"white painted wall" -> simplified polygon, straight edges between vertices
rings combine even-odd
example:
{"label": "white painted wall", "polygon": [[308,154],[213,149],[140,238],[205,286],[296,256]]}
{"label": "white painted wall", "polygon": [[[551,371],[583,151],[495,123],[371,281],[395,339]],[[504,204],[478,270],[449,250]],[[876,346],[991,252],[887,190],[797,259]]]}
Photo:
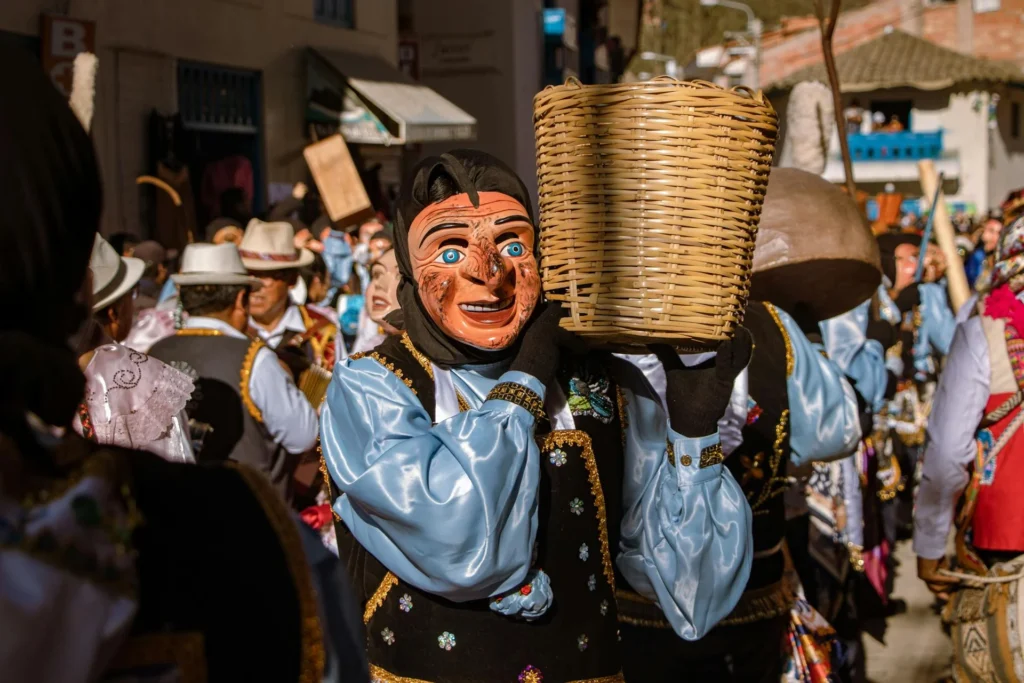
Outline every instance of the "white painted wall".
{"label": "white painted wall", "polygon": [[960,167],[959,190],[950,200],[974,203],[978,212],[984,212],[989,206],[989,152],[987,120],[988,95],[984,93],[949,93],[947,108],[941,112],[940,124],[944,132],[944,147],[959,154]]}

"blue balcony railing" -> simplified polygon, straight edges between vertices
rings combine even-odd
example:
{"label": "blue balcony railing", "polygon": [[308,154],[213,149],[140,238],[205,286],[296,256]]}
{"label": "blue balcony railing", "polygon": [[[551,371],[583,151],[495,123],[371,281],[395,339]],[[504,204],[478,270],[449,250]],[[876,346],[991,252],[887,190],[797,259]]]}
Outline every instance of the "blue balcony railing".
{"label": "blue balcony railing", "polygon": [[848,139],[851,157],[854,162],[865,161],[914,161],[922,159],[938,159],[942,157],[943,149],[943,131],[927,132],[918,132],[904,131],[889,133],[882,132],[867,134],[849,134]]}

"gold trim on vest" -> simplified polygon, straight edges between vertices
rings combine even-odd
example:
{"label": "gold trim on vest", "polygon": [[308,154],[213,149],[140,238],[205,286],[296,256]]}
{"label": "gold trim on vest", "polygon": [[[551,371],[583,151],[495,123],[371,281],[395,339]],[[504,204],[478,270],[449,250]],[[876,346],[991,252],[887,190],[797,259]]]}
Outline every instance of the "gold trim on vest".
{"label": "gold trim on vest", "polygon": [[301,647],[299,683],[318,683],[322,680],[325,662],[323,639],[316,594],[313,585],[311,571],[306,561],[301,538],[288,510],[278,494],[263,475],[243,465],[229,461],[225,465],[238,471],[256,497],[282,544],[286,562],[289,568],[298,595],[301,629]]}

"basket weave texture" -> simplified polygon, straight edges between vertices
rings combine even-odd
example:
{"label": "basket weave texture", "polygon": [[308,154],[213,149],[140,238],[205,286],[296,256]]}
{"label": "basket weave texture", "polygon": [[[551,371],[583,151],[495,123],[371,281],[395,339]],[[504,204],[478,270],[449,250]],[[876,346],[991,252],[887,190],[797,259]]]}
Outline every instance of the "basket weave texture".
{"label": "basket weave texture", "polygon": [[692,350],[712,348],[731,336],[742,320],[748,294],[755,235],[768,180],[778,128],[777,114],[764,96],[744,88],[728,90],[709,83],[662,77],[649,82],[586,86],[574,81],[542,90],[534,99],[534,120],[537,145],[542,283],[548,299],[562,302],[568,314],[561,325],[578,334],[611,347],[632,347],[665,342]]}

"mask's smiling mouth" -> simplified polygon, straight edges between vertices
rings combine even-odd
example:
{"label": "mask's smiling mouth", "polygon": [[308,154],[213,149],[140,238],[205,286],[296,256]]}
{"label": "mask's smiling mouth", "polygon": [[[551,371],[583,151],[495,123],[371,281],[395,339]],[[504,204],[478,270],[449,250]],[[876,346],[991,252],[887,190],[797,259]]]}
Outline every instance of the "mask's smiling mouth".
{"label": "mask's smiling mouth", "polygon": [[475,323],[490,326],[498,326],[506,324],[513,316],[515,312],[514,306],[516,298],[514,296],[491,302],[482,301],[462,303],[458,306],[464,316]]}

